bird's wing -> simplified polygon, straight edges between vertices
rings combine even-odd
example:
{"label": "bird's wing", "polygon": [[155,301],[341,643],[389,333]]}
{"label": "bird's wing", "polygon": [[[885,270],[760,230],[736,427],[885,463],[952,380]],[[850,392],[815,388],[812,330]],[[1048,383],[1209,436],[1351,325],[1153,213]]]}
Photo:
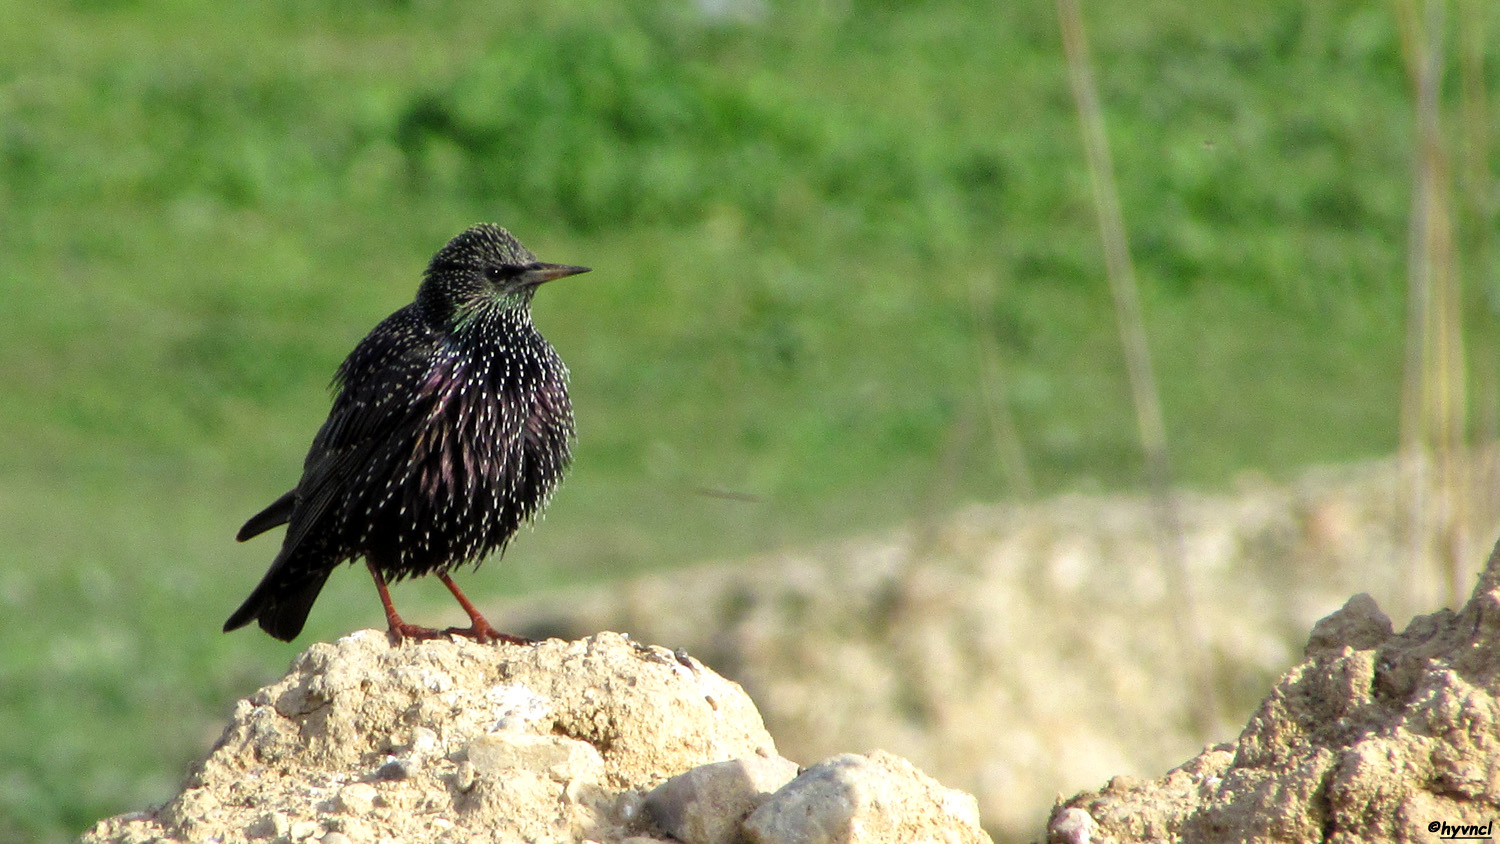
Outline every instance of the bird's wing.
{"label": "bird's wing", "polygon": [[313,526],[320,522],[335,502],[357,489],[358,485],[371,486],[369,494],[380,494],[388,479],[382,475],[362,477],[373,468],[390,466],[405,459],[428,414],[431,400],[422,398],[422,389],[439,362],[440,338],[408,307],[390,316],[357,346],[340,368],[335,381],[337,391],[330,414],[314,440],[304,464],[304,473],[295,491],[297,504],[291,517],[283,553],[301,543]]}
{"label": "bird's wing", "polygon": [[296,488],[284,494],[250,519],[241,528],[236,537],[237,541],[243,542],[279,525],[286,524],[290,519],[295,507]]}

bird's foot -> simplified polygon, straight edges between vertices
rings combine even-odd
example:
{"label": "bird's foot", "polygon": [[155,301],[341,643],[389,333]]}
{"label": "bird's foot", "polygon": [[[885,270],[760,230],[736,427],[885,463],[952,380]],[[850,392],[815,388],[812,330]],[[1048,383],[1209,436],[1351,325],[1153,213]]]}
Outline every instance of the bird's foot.
{"label": "bird's foot", "polygon": [[448,638],[450,631],[434,629],[406,623],[402,621],[397,621],[389,625],[388,634],[395,644],[399,644],[407,640],[414,640],[418,641]]}
{"label": "bird's foot", "polygon": [[467,628],[447,628],[448,635],[470,637],[480,644],[499,643],[518,645],[529,645],[536,644],[532,639],[498,632],[488,622],[471,602],[467,598],[446,572],[439,572],[437,576],[455,597],[471,620],[471,626]]}
{"label": "bird's foot", "polygon": [[523,637],[499,632],[479,618],[470,628],[448,628],[443,632],[451,636],[461,636],[472,639],[481,644],[502,643],[516,645],[533,645],[536,641]]}

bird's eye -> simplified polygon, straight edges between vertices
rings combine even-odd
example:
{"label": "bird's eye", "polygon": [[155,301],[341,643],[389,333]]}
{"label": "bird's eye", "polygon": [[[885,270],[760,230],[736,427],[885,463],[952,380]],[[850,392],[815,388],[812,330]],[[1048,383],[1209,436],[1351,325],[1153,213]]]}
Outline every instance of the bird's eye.
{"label": "bird's eye", "polygon": [[490,266],[485,268],[484,273],[486,278],[491,281],[498,283],[513,279],[518,275],[519,268],[511,265],[502,265],[500,266]]}

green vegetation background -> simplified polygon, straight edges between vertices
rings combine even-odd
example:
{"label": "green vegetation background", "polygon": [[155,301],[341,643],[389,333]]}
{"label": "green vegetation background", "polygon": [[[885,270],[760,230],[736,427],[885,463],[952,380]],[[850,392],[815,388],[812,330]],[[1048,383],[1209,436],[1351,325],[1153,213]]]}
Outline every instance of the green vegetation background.
{"label": "green vegetation background", "polygon": [[[335,576],[297,646],[217,630],[273,557],[276,539],[234,544],[239,523],[294,482],[339,360],[377,320],[409,300],[426,258],[451,235],[479,219],[504,223],[544,258],[597,268],[542,292],[535,318],[572,367],[580,432],[575,469],[541,527],[464,584],[478,600],[853,533],[1023,491],[991,421],[998,406],[1014,414],[1037,492],[1136,485],[1140,461],[1052,4],[954,0],[899,3],[640,0],[628,3],[274,2],[252,4],[94,0],[41,4],[0,1],[0,447],[0,840],[65,840],[99,817],[163,799],[213,739],[233,700],[279,672],[300,646],[381,621],[363,573]],[[1412,120],[1396,25],[1386,4],[1145,0],[1085,7],[1176,460],[1185,481],[1214,485],[1247,468],[1270,472],[1392,451],[1397,432]],[[397,589],[409,617],[442,623],[452,602],[432,583]]]}

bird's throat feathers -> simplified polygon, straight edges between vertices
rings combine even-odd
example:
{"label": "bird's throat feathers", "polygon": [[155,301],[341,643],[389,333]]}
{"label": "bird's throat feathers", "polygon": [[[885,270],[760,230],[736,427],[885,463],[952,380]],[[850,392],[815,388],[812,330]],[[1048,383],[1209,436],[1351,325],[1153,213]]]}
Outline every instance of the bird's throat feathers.
{"label": "bird's throat feathers", "polygon": [[455,302],[449,320],[453,333],[463,334],[490,325],[504,324],[512,327],[529,326],[531,322],[529,308],[532,297],[530,291],[510,291],[504,292],[489,290],[475,296]]}

